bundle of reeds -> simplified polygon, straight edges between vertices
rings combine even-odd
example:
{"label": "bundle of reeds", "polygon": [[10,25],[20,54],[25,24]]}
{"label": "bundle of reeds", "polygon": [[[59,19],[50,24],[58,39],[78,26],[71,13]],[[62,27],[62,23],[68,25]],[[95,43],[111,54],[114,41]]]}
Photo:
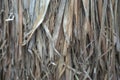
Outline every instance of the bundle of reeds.
{"label": "bundle of reeds", "polygon": [[120,25],[119,21],[120,19],[120,11],[119,7],[120,3],[120,0],[0,0],[0,80],[119,80],[120,78]]}

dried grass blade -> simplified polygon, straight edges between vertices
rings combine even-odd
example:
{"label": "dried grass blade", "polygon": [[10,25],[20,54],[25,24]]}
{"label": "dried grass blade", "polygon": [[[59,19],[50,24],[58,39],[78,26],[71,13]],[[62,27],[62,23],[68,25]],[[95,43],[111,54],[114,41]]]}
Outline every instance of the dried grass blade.
{"label": "dried grass blade", "polygon": [[[73,27],[72,29],[73,25],[73,17],[74,5],[74,1],[72,0],[66,4],[66,7],[63,21],[63,26],[65,38],[63,52],[64,58],[65,56],[66,61],[65,61],[67,65],[71,66],[71,59],[70,55],[71,55],[68,50],[69,44],[70,46],[70,41],[72,38],[72,33],[73,29],[72,31]],[[70,70],[66,70],[66,80],[72,80],[72,72]]]}
{"label": "dried grass blade", "polygon": [[50,59],[54,58],[53,57],[53,52],[54,54],[53,50],[60,56],[62,55],[56,50],[53,40],[52,36],[46,24],[43,24],[43,28],[44,28],[47,36],[49,40],[49,48],[50,52],[49,50],[50,54],[49,52],[50,56]]}
{"label": "dried grass blade", "polygon": [[54,44],[56,45],[57,40],[59,33],[60,29],[63,16],[65,6],[66,2],[66,0],[61,0],[60,3],[57,15],[56,14],[56,18],[55,25],[53,35]]}
{"label": "dried grass blade", "polygon": [[23,19],[22,12],[22,5],[21,0],[19,0],[19,60],[23,59],[22,58],[22,31],[23,33],[22,28],[22,17]]}
{"label": "dried grass blade", "polygon": [[107,9],[107,0],[104,0],[104,2],[102,10],[102,17],[101,26],[99,39],[98,44],[98,52],[99,52],[98,56],[102,55],[101,54],[101,50],[100,52],[101,48],[100,50],[102,37],[104,31],[104,27],[105,17]]}
{"label": "dried grass blade", "polygon": [[42,36],[41,31],[39,28],[37,31],[36,41],[37,43],[37,47],[40,58],[44,60],[43,57],[43,52],[42,49],[43,51],[42,47],[43,49],[43,44],[44,44]]}
{"label": "dried grass blade", "polygon": [[102,0],[98,0],[98,12],[100,24],[101,24],[102,12]]}
{"label": "dried grass blade", "polygon": [[43,21],[45,17],[47,11],[50,1],[51,0],[43,0],[43,3],[41,7],[40,13],[37,18],[33,26],[32,30],[31,30],[29,35],[27,39],[22,45],[23,45],[27,44],[36,30],[40,25]]}
{"label": "dried grass blade", "polygon": [[19,43],[21,46],[22,42],[22,7],[21,0],[19,0]]}

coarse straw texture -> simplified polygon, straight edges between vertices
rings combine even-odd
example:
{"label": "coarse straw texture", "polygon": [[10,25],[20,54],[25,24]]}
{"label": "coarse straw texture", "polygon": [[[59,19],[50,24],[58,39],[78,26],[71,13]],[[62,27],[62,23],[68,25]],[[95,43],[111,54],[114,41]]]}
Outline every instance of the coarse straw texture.
{"label": "coarse straw texture", "polygon": [[0,0],[0,80],[120,80],[120,7],[120,0]]}

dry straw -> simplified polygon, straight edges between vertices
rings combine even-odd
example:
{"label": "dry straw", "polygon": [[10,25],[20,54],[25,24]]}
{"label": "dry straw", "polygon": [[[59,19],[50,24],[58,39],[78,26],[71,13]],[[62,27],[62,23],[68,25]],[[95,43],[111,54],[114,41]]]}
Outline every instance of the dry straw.
{"label": "dry straw", "polygon": [[119,7],[120,3],[120,0],[0,0],[0,80],[58,80],[120,80],[120,22],[119,24],[120,18],[120,11]]}

